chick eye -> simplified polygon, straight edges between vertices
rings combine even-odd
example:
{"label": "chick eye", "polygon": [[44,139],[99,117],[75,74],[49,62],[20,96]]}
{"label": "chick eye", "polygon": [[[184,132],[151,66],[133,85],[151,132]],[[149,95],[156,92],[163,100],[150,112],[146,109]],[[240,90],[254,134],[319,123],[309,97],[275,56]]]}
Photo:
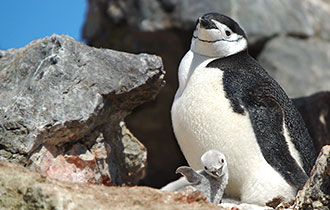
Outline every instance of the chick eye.
{"label": "chick eye", "polygon": [[208,169],[205,165],[204,168],[205,170],[209,170]]}
{"label": "chick eye", "polygon": [[229,36],[231,35],[231,32],[227,30],[226,32],[225,30],[226,35]]}
{"label": "chick eye", "polygon": [[224,159],[221,159],[221,162],[224,163]]}

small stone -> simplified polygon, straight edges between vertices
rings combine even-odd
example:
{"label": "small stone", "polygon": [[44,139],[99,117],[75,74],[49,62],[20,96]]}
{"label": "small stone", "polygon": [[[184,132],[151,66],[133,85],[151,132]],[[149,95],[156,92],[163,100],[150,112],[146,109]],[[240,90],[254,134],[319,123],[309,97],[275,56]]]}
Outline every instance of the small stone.
{"label": "small stone", "polygon": [[304,186],[302,190],[299,191],[296,197],[296,202],[294,205],[294,210],[303,210],[316,209],[329,210],[330,204],[330,145],[328,145],[323,147],[316,161],[315,165],[312,170],[310,177]]}

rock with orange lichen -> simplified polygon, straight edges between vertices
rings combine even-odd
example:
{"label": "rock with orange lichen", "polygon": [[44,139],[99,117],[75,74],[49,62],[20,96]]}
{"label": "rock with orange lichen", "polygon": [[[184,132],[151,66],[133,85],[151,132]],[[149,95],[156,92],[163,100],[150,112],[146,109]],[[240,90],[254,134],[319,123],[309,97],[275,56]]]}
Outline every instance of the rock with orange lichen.
{"label": "rock with orange lichen", "polygon": [[57,147],[50,145],[46,146],[42,146],[40,150],[34,153],[31,157],[32,162],[30,168],[34,170],[45,174],[50,177],[69,182],[80,182],[102,184],[108,185],[112,183],[107,181],[111,178],[107,161],[107,158],[110,153],[110,146],[104,142],[96,142],[98,148],[90,149],[90,150],[83,144],[78,143],[73,145],[71,149],[66,152],[61,152]]}

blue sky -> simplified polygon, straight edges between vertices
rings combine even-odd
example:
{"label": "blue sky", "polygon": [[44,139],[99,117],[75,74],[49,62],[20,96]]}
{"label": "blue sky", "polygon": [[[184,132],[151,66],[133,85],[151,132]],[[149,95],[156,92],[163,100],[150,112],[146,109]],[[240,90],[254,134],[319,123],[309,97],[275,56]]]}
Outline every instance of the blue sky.
{"label": "blue sky", "polygon": [[87,9],[87,0],[11,0],[2,0],[0,4],[0,49],[19,48],[23,47],[33,40],[49,36],[54,33],[61,34],[65,34],[69,35],[75,39],[81,42],[81,32]]}

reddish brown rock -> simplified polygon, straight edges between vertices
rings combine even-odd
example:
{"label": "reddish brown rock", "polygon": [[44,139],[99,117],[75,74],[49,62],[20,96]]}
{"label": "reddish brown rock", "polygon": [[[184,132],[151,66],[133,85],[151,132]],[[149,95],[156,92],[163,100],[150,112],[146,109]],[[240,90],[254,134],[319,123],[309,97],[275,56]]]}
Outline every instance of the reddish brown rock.
{"label": "reddish brown rock", "polygon": [[44,146],[38,151],[31,156],[32,163],[30,168],[34,170],[56,179],[69,182],[73,182],[101,184],[107,185],[111,184],[111,177],[109,171],[109,166],[107,160],[108,156],[110,153],[110,146],[102,140],[100,141],[96,140],[96,142],[90,150],[83,144],[74,144],[70,150],[66,152],[62,152],[61,149],[51,145]]}

